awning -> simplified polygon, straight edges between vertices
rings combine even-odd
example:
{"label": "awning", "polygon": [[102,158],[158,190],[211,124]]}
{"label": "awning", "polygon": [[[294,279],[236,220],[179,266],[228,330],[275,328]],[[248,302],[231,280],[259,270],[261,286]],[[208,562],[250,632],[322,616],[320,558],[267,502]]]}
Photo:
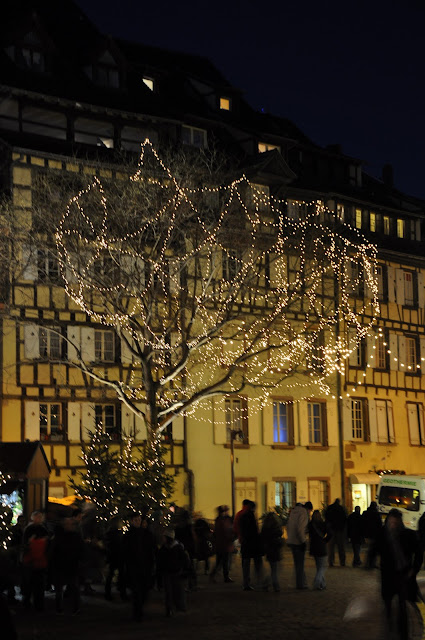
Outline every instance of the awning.
{"label": "awning", "polygon": [[358,473],[356,474],[352,474],[348,477],[351,484],[361,484],[376,485],[379,483],[380,477],[377,473]]}

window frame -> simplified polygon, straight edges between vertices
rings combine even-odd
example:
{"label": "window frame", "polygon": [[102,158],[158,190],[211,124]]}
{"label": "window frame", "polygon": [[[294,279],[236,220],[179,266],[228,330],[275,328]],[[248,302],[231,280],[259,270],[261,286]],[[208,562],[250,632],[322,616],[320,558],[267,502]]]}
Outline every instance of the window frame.
{"label": "window frame", "polygon": [[[370,442],[370,437],[368,409],[368,405],[367,398],[352,397],[350,398],[351,420],[351,439],[356,442]],[[360,408],[361,424],[361,431],[355,426],[354,403]],[[362,435],[355,435],[355,431],[360,432]]]}
{"label": "window frame", "polygon": [[[112,363],[116,361],[116,342],[115,337],[116,335],[114,331],[110,329],[94,329],[95,355],[95,362],[101,362]],[[105,343],[105,338],[108,337],[111,339],[112,349],[111,351],[112,357],[106,357],[107,353],[107,349]]]}
{"label": "window frame", "polygon": [[[64,423],[64,411],[62,403],[58,402],[39,402],[39,418],[40,440],[44,442],[46,441],[53,442],[62,442],[66,440],[66,435]],[[54,426],[58,433],[52,433],[52,407],[58,407],[58,411],[56,415],[58,415],[58,424]],[[42,424],[42,420],[43,414],[45,418],[45,424]],[[42,407],[46,407],[44,413]]]}
{"label": "window frame", "polygon": [[[235,444],[249,444],[248,419],[248,406],[247,397],[243,396],[229,396],[224,398],[224,404],[226,431],[226,442],[227,444],[231,443],[232,432],[238,430],[242,431],[242,437],[235,441]],[[239,415],[235,415],[236,404],[240,405],[237,411],[238,411]]]}
{"label": "window frame", "polygon": [[[294,419],[293,404],[292,402],[288,402],[281,398],[274,397],[271,398],[272,404],[273,435],[273,445],[293,446],[294,442]],[[279,417],[279,410],[283,407],[285,407],[286,431],[286,439],[281,439],[278,437],[281,431],[278,421],[275,426],[275,422]]]}
{"label": "window frame", "polygon": [[[61,359],[63,354],[63,340],[60,329],[56,326],[54,331],[47,327],[40,326],[38,331],[39,353],[40,358],[57,359]],[[52,342],[54,343],[52,347]]]}
{"label": "window frame", "polygon": [[[99,413],[101,413],[102,429],[103,433],[110,436],[112,440],[121,440],[121,413],[119,404],[106,402],[104,403],[94,403],[94,420],[95,428],[97,429],[99,425]],[[112,416],[106,414],[107,409],[112,409]],[[113,424],[108,426],[107,422],[112,418]]]}
{"label": "window frame", "polygon": [[[328,445],[327,413],[327,402],[315,399],[307,400],[308,439],[309,446],[314,447],[327,447]],[[315,418],[319,418],[320,423],[318,432],[319,436],[319,440],[314,440],[313,434],[317,431],[312,423]],[[318,415],[313,415],[312,412],[313,408],[319,408]]]}

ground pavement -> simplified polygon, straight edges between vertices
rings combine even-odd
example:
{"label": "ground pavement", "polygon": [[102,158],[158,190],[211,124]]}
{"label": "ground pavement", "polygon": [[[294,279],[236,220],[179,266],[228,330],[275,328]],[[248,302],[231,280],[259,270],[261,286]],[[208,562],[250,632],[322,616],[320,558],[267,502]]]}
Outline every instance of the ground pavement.
{"label": "ground pavement", "polygon": [[[280,570],[280,592],[243,591],[241,585],[241,565],[239,557],[235,557],[231,573],[235,583],[226,584],[218,578],[215,584],[210,583],[208,577],[198,570],[199,589],[189,594],[188,611],[166,619],[161,592],[152,591],[146,607],[144,620],[139,623],[132,621],[130,603],[122,603],[116,593],[112,603],[104,599],[102,585],[95,585],[96,595],[84,596],[80,615],[73,616],[69,612],[57,617],[54,610],[54,594],[47,594],[46,610],[42,615],[24,611],[21,604],[17,603],[14,616],[19,640],[121,640],[139,639],[178,640],[195,638],[199,640],[262,640],[283,638],[287,640],[384,640],[394,637],[386,631],[382,616],[382,606],[379,591],[379,571],[351,567],[351,555],[347,557],[348,566],[328,568],[326,576],[328,589],[314,592],[311,587],[315,571],[313,560],[307,556],[306,567],[309,590],[295,591],[292,558],[286,548]],[[414,640],[422,640],[422,628],[413,609],[410,613]],[[425,592],[425,571],[419,573],[419,581]]]}

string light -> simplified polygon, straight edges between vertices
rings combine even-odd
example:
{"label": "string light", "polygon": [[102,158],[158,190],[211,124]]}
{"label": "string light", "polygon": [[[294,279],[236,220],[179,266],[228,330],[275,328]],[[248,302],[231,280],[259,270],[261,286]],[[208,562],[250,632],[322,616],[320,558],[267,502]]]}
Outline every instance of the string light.
{"label": "string light", "polygon": [[[321,200],[293,202],[273,197],[243,176],[226,185],[189,187],[179,182],[147,139],[143,142],[137,171],[129,180],[138,210],[130,229],[125,210],[116,218],[116,205],[98,177],[71,199],[56,231],[56,243],[66,292],[93,322],[115,330],[132,356],[121,381],[105,380],[100,370],[80,362],[87,374],[115,388],[120,399],[134,412],[145,417],[150,435],[164,429],[179,414],[194,415],[199,403],[216,395],[239,395],[246,386],[252,388],[250,411],[265,408],[276,389],[295,394],[298,400],[321,394],[331,397],[335,375],[345,375],[348,360],[366,338],[372,335],[379,311],[376,271],[377,248],[360,231],[338,220]],[[360,302],[355,293],[365,285],[369,296]],[[109,273],[104,268],[106,258],[111,264]],[[156,416],[149,415],[154,403]]]}

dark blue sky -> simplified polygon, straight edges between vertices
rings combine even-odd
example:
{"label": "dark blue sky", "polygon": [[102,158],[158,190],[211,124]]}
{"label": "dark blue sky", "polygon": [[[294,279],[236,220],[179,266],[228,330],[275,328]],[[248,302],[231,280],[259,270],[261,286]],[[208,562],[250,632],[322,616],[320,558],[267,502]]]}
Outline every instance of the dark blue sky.
{"label": "dark blue sky", "polygon": [[421,0],[243,0],[188,1],[102,0],[76,0],[79,5],[101,30],[107,33],[152,45],[203,55],[210,58],[232,84],[241,89],[252,106],[290,118],[315,142],[322,145],[340,143],[345,153],[362,159],[366,170],[379,177],[386,162],[394,165],[395,186],[408,193],[425,198],[425,3]]}

